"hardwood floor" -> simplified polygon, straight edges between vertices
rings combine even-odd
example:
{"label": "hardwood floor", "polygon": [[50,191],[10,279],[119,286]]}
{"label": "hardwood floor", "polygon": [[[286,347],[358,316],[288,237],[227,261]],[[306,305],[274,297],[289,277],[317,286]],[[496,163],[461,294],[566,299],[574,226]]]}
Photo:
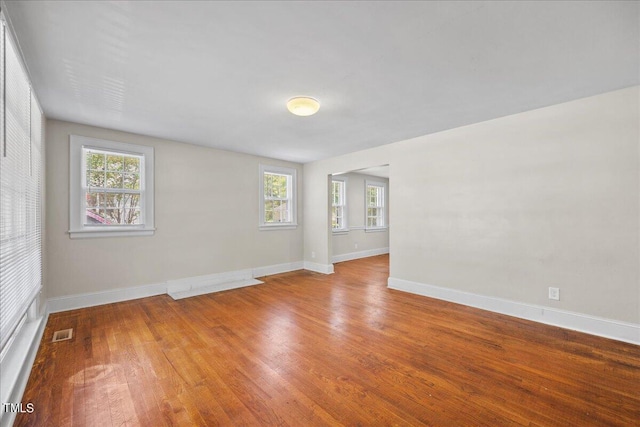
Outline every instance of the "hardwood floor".
{"label": "hardwood floor", "polygon": [[[380,256],[337,264],[334,276],[301,271],[267,277],[262,285],[175,301],[166,295],[51,315],[23,400],[35,404],[35,413],[19,415],[15,425],[50,426],[272,425],[293,426],[347,425],[358,426],[407,425],[458,426],[475,425],[640,426],[640,347],[387,289],[388,256]],[[69,341],[50,343],[54,331],[74,327],[74,337]]]}

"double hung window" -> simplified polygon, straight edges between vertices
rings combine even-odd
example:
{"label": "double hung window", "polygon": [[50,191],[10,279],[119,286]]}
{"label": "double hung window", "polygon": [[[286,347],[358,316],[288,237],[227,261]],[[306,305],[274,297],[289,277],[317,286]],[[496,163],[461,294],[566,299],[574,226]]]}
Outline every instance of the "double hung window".
{"label": "double hung window", "polygon": [[366,181],[366,229],[369,230],[382,229],[386,227],[385,218],[385,192],[386,184],[372,181]]}
{"label": "double hung window", "polygon": [[70,140],[71,146],[71,203],[70,207],[71,217],[71,237],[94,237],[153,234],[154,229],[153,212],[153,148],[149,147],[102,140],[72,135]]}
{"label": "double hung window", "polygon": [[297,225],[296,213],[296,169],[289,168],[260,165],[260,227],[264,229],[294,227]]}
{"label": "double hung window", "polygon": [[346,216],[347,212],[346,197],[346,181],[342,178],[332,178],[332,192],[331,196],[332,204],[332,230],[337,232],[340,231],[345,231],[347,228],[347,221]]}

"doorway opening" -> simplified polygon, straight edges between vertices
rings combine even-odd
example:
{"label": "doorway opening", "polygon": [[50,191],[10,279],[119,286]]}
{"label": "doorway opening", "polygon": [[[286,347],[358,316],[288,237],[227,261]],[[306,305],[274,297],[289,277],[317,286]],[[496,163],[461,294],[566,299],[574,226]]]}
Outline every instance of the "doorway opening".
{"label": "doorway opening", "polygon": [[330,219],[329,224],[329,239],[330,259],[331,263],[336,263],[390,253],[389,237],[390,233],[390,193],[389,189],[390,173],[390,166],[386,164],[360,169],[334,173],[330,175],[329,208]]}

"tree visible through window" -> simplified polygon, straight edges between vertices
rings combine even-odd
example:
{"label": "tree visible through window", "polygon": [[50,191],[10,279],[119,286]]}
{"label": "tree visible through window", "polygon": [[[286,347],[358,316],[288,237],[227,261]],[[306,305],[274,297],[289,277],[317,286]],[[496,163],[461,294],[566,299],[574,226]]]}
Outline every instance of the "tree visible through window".
{"label": "tree visible through window", "polygon": [[86,208],[85,225],[136,225],[141,224],[141,209],[140,205],[142,182],[142,176],[141,172],[143,157],[121,153],[104,151],[85,148],[85,190]]}
{"label": "tree visible through window", "polygon": [[154,234],[154,147],[104,140],[70,134],[70,238],[77,238],[140,236],[149,236]]}
{"label": "tree visible through window", "polygon": [[265,222],[270,223],[286,223],[291,222],[290,181],[292,176],[288,175],[264,172],[264,198]]}
{"label": "tree visible through window", "polygon": [[296,170],[291,168],[260,165],[260,202],[261,206],[259,226],[267,228],[271,228],[296,226]]}

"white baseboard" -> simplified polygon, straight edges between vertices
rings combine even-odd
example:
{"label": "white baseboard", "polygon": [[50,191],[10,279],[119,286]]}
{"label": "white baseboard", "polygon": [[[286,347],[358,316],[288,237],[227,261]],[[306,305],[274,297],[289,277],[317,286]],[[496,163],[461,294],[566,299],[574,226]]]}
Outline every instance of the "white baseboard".
{"label": "white baseboard", "polygon": [[[25,323],[17,334],[15,339],[11,344],[0,364],[0,370],[2,378],[0,382],[0,395],[1,403],[21,403],[23,396],[48,318],[48,314],[46,310],[44,315],[30,322]],[[5,427],[13,425],[17,413],[0,411],[0,426]],[[24,402],[22,406],[24,408],[27,402]]]}
{"label": "white baseboard", "polygon": [[48,309],[50,313],[60,312],[119,302],[159,295],[190,291],[199,288],[212,288],[206,293],[238,288],[239,282],[245,281],[243,286],[249,286],[257,283],[250,281],[256,277],[259,277],[302,269],[304,265],[302,261],[258,267],[253,269],[247,269],[167,281],[162,283],[124,288],[120,288],[97,292],[72,295],[52,298],[47,301]]}
{"label": "white baseboard", "polygon": [[361,251],[348,253],[339,255],[334,255],[332,258],[332,263],[342,262],[357,259],[369,257],[378,255],[387,254],[389,253],[389,247],[383,247],[385,248],[380,248]]}
{"label": "white baseboard", "polygon": [[86,293],[53,298],[47,301],[48,308],[50,313],[60,312],[101,305],[131,300],[164,294],[166,293],[167,288],[165,283],[125,288],[121,288],[91,293]]}
{"label": "white baseboard", "polygon": [[301,260],[297,262],[294,262],[254,268],[252,271],[252,275],[254,278],[277,274],[299,270],[304,269],[304,264]]}
{"label": "white baseboard", "polygon": [[452,302],[537,322],[560,327],[629,343],[640,345],[640,324],[635,324],[552,308],[517,302],[499,298],[480,295],[453,289],[441,287],[389,277],[388,282],[389,288]]}
{"label": "white baseboard", "polygon": [[332,274],[334,273],[334,269],[333,264],[322,264],[306,261],[304,261],[304,269],[307,270],[324,274]]}

